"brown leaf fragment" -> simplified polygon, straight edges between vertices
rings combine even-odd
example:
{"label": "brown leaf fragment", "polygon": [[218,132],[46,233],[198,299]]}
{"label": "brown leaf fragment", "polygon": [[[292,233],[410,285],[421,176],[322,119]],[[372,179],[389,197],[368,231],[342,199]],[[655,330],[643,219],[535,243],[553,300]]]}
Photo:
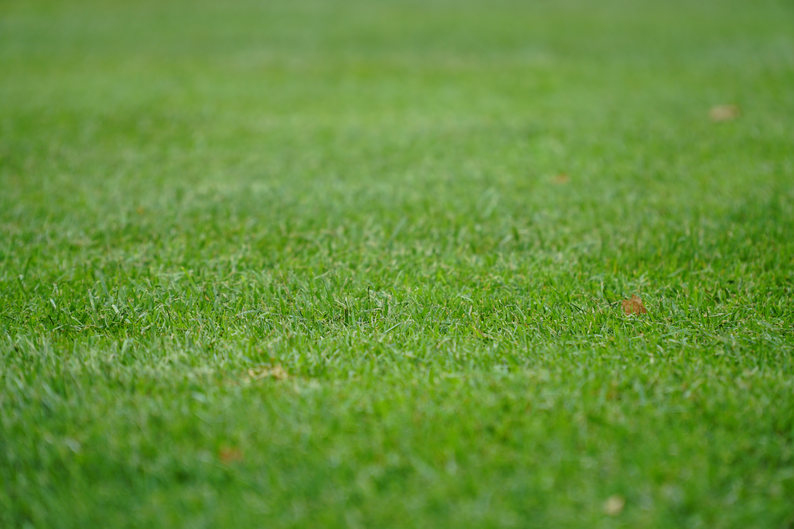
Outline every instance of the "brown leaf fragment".
{"label": "brown leaf fragment", "polygon": [[610,384],[609,389],[606,394],[606,398],[611,401],[618,399],[619,395],[619,390],[618,392],[619,384],[617,381],[613,380]]}
{"label": "brown leaf fragment", "polygon": [[565,173],[561,173],[556,175],[552,178],[552,182],[555,184],[566,184],[570,181],[570,177],[566,174]]}
{"label": "brown leaf fragment", "polygon": [[636,295],[632,295],[631,299],[622,301],[622,306],[623,310],[626,315],[639,314],[647,314],[647,310],[643,304],[641,298]]}
{"label": "brown leaf fragment", "polygon": [[229,447],[222,447],[219,451],[218,456],[221,462],[226,463],[230,463],[242,460],[243,455],[241,451],[237,448]]}
{"label": "brown leaf fragment", "polygon": [[281,365],[277,365],[273,367],[261,367],[248,370],[248,377],[245,377],[244,381],[248,383],[267,378],[273,378],[277,380],[284,380],[289,378],[289,374],[285,371]]}
{"label": "brown leaf fragment", "polygon": [[720,105],[712,107],[709,113],[709,116],[712,121],[719,122],[732,120],[737,118],[742,114],[738,106],[733,104],[729,104],[727,105]]}
{"label": "brown leaf fragment", "polygon": [[618,495],[614,495],[609,497],[604,504],[604,510],[607,515],[612,516],[618,516],[623,510],[625,506],[625,500],[622,496]]}

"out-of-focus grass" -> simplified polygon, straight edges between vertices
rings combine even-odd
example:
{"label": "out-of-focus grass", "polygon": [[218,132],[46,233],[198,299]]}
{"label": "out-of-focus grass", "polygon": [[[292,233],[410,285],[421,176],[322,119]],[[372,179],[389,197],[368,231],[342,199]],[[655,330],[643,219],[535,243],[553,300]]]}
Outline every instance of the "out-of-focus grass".
{"label": "out-of-focus grass", "polygon": [[[0,8],[0,524],[11,527],[235,526],[296,527],[472,526],[789,527],[794,521],[794,385],[792,381],[794,214],[794,10],[784,2],[478,2],[299,2],[5,2]],[[717,124],[708,119],[711,106],[739,104],[741,118]],[[640,294],[650,314],[625,317],[619,301]],[[622,513],[607,516],[604,504],[614,494],[626,500]]]}

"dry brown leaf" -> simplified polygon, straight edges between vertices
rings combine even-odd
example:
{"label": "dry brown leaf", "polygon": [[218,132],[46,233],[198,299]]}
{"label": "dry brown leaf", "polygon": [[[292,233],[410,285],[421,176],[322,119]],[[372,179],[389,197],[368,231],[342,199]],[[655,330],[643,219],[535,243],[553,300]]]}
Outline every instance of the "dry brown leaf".
{"label": "dry brown leaf", "polygon": [[735,119],[741,115],[741,111],[737,105],[730,104],[728,105],[721,105],[715,106],[710,110],[709,115],[710,119],[716,122],[727,121]]}
{"label": "dry brown leaf", "polygon": [[618,495],[614,495],[609,497],[604,504],[604,511],[610,516],[618,516],[623,510],[625,506],[625,500],[622,496]]}
{"label": "dry brown leaf", "polygon": [[566,174],[565,173],[561,173],[556,175],[552,178],[552,182],[556,184],[566,184],[570,181],[570,177]]}
{"label": "dry brown leaf", "polygon": [[224,463],[230,463],[242,460],[242,452],[238,448],[228,447],[224,447],[219,450],[218,456],[220,460]]}
{"label": "dry brown leaf", "polygon": [[618,389],[619,385],[618,382],[613,380],[610,384],[609,390],[606,395],[606,398],[611,401],[615,400],[619,397],[619,393]]}
{"label": "dry brown leaf", "polygon": [[626,315],[637,314],[647,314],[647,310],[643,304],[641,298],[636,295],[632,295],[630,300],[622,300],[622,308]]}
{"label": "dry brown leaf", "polygon": [[273,378],[277,380],[284,380],[290,377],[288,374],[280,365],[275,365],[277,366],[266,368],[268,367],[262,367],[248,370],[248,377],[244,378],[246,382],[250,382],[267,378]]}

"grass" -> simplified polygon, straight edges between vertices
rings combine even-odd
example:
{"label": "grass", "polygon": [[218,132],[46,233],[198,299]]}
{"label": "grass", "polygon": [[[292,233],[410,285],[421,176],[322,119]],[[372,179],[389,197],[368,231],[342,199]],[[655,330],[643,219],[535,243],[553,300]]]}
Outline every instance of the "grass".
{"label": "grass", "polygon": [[[0,525],[8,527],[791,527],[794,523],[794,132],[794,9],[783,0],[674,2],[509,1],[157,2],[8,0],[0,8]],[[734,103],[743,111],[736,120],[712,122],[709,108]],[[619,301],[640,294],[649,314],[627,317]]]}

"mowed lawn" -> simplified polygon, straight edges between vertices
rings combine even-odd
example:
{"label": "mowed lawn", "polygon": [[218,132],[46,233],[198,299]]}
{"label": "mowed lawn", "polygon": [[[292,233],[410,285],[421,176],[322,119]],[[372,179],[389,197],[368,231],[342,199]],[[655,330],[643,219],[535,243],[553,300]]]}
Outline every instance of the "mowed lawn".
{"label": "mowed lawn", "polygon": [[[5,0],[0,6],[0,526],[12,528],[281,527],[626,527],[791,528],[794,523],[794,4],[784,0],[629,1],[534,0],[50,1]],[[648,314],[625,315],[621,301],[640,296]]]}

